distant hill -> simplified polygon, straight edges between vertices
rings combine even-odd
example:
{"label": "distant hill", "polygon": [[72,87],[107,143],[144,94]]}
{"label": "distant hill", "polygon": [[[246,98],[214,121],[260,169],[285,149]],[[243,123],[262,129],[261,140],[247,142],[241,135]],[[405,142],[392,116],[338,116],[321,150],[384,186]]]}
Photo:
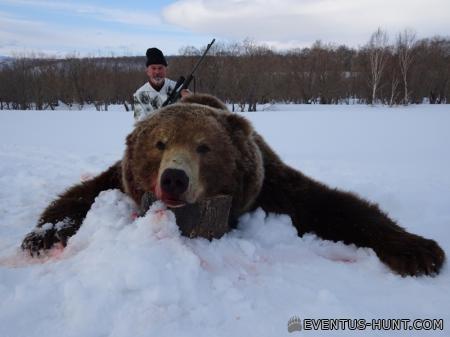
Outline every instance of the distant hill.
{"label": "distant hill", "polygon": [[13,60],[13,58],[12,57],[0,55],[0,64]]}

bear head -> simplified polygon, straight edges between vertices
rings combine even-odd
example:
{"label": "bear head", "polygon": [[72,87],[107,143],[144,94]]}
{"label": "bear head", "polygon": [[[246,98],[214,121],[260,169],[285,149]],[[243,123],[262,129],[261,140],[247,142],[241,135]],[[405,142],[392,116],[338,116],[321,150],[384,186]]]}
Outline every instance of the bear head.
{"label": "bear head", "polygon": [[235,219],[244,212],[249,210],[260,192],[264,178],[263,159],[256,141],[256,135],[250,123],[242,117],[228,112],[223,104],[212,96],[190,96],[185,102],[168,106],[159,110],[145,119],[137,123],[135,129],[127,138],[125,155],[122,161],[122,181],[126,192],[138,205],[144,192],[151,192],[170,207],[174,208],[198,202],[210,197],[224,194],[232,196],[231,218]]}

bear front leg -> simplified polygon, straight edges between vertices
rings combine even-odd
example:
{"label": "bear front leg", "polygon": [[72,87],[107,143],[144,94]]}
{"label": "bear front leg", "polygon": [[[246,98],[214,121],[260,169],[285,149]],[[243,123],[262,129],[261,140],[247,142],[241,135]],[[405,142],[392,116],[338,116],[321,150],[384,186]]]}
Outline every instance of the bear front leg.
{"label": "bear front leg", "polygon": [[[368,202],[350,193],[339,191],[328,187],[305,176],[301,173],[283,164],[279,159],[272,155],[270,160],[265,160],[265,180],[255,207],[261,207],[268,212],[272,212],[289,214],[300,236],[307,232],[312,232],[324,239],[335,241],[342,241],[347,244],[354,244],[360,247],[368,247],[373,249],[381,260],[394,271],[403,276],[410,275],[433,275],[439,272],[445,260],[445,254],[441,247],[434,241],[409,233],[399,226],[375,205]],[[266,158],[272,153],[266,151]]]}
{"label": "bear front leg", "polygon": [[96,177],[80,184],[73,186],[61,195],[46,208],[39,219],[37,227],[25,237],[21,245],[22,249],[28,252],[33,256],[39,256],[40,252],[51,248],[58,243],[65,247],[69,238],[77,232],[97,196],[101,191],[118,188],[122,190],[121,177],[121,162],[118,162],[107,170]]}
{"label": "bear front leg", "polygon": [[293,200],[298,205],[295,210],[296,220],[301,232],[313,232],[325,239],[336,241],[342,241],[347,244],[354,244],[360,247],[367,247],[372,248],[380,259],[394,271],[403,276],[433,275],[438,273],[442,266],[445,258],[445,253],[436,242],[408,232],[394,222],[387,214],[380,210],[378,206],[362,199],[353,194],[336,190],[310,180],[307,195],[299,197],[293,196]]}

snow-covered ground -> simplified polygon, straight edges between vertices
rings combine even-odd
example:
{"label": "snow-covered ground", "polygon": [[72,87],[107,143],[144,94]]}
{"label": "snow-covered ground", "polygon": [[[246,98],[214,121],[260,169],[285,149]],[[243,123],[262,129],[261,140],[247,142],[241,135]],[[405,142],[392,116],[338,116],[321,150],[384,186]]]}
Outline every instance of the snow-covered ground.
{"label": "snow-covered ground", "polygon": [[[24,235],[33,229],[41,211],[65,188],[105,169],[123,155],[125,137],[133,127],[132,115],[118,107],[109,112],[85,111],[0,111],[0,337],[65,336],[172,336],[288,336],[298,334],[317,336],[353,335],[358,336],[450,335],[450,275],[447,263],[438,277],[398,277],[381,264],[372,250],[322,240],[313,235],[298,238],[288,217],[257,211],[242,217],[239,228],[219,240],[189,239],[180,237],[171,212],[149,212],[144,218],[132,219],[134,207],[129,198],[117,191],[104,191],[97,199],[80,230],[64,251],[54,250],[46,259],[30,259],[17,250]],[[355,192],[376,202],[404,227],[413,232],[438,241],[446,252],[450,253],[450,107],[426,105],[396,108],[353,106],[274,105],[271,110],[245,114],[285,161],[309,175],[330,185]],[[363,331],[307,331],[288,333],[287,322],[294,315],[302,319],[323,318],[346,319],[444,319],[444,331],[379,331],[368,328]]]}

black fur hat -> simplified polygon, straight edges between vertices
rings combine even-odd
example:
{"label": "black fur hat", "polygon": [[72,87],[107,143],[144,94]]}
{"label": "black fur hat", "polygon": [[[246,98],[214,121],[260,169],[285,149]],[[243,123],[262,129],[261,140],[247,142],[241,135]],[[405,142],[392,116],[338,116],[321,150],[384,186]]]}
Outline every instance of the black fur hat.
{"label": "black fur hat", "polygon": [[161,64],[165,66],[167,66],[167,62],[162,52],[162,51],[157,48],[148,48],[146,52],[147,59],[146,64],[147,67],[152,64]]}

